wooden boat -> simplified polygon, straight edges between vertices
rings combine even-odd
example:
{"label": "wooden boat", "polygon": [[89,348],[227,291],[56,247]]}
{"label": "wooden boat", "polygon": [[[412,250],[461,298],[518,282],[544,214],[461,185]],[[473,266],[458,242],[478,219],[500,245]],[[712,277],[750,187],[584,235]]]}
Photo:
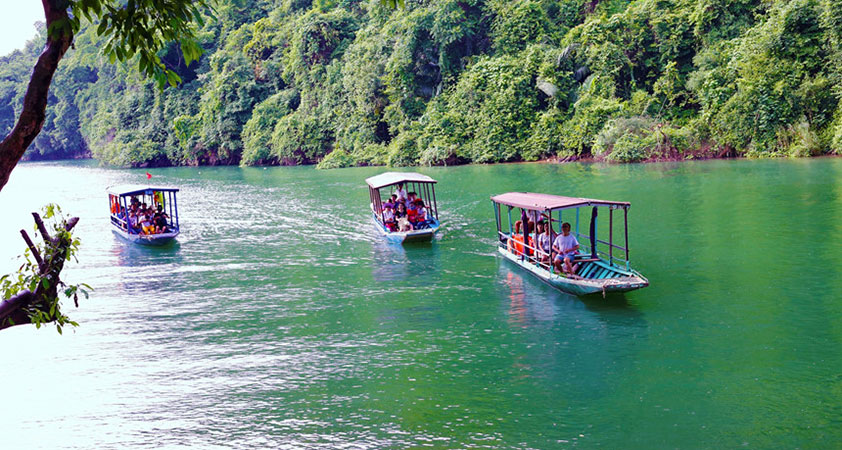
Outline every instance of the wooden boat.
{"label": "wooden boat", "polygon": [[[115,186],[107,188],[111,213],[110,216],[113,233],[134,244],[157,246],[165,245],[173,242],[179,234],[179,224],[176,195],[179,189],[167,187],[158,187],[138,185],[134,186]],[[144,203],[156,209],[158,205],[166,215],[167,225],[167,232],[152,234],[145,234],[142,229],[131,227],[128,220],[127,212],[131,211],[133,202]]]}
{"label": "wooden boat", "polygon": [[[630,267],[628,243],[628,213],[630,203],[522,192],[511,192],[491,197],[496,219],[498,239],[498,251],[507,259],[559,290],[576,295],[629,291],[649,286],[648,280]],[[575,222],[575,228],[571,225],[571,232],[579,241],[580,249],[574,260],[575,271],[571,274],[557,273],[549,263],[537,257],[535,253],[547,257],[546,253],[539,251],[533,243],[538,241],[535,229],[528,230],[529,239],[524,239],[514,232],[516,221],[523,223],[539,221],[549,225],[547,232],[552,242],[561,226],[564,212],[570,216],[568,222]],[[624,247],[614,243],[614,214],[615,210],[623,210]],[[598,209],[608,209],[607,231],[608,241],[599,238]],[[589,234],[580,233],[580,209],[590,209]],[[548,261],[553,261],[556,255],[551,247]],[[517,239],[514,246],[508,245],[514,234]]]}
{"label": "wooden boat", "polygon": [[[440,228],[435,191],[435,180],[428,176],[412,172],[386,172],[366,179],[369,189],[371,204],[372,217],[378,231],[390,242],[399,243],[418,241],[431,241]],[[397,185],[406,186],[405,190],[409,193],[415,192],[424,202],[427,212],[427,221],[415,229],[408,231],[391,231],[384,221],[383,207],[385,203],[381,195],[381,190],[390,188]],[[391,196],[391,190],[388,190],[387,199]]]}

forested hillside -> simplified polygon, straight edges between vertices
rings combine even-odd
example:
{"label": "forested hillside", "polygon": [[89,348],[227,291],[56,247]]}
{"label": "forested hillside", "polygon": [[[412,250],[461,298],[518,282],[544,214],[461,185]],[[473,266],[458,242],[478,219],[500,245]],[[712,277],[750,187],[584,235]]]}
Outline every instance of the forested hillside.
{"label": "forested hillside", "polygon": [[[179,46],[173,43],[161,57],[184,81],[182,85],[160,89],[130,66],[113,65],[99,53],[103,43],[96,42],[95,26],[83,30],[61,64],[52,87],[46,125],[27,155],[31,158],[60,158],[90,155],[112,165],[139,166],[198,164],[318,164],[325,168],[358,165],[395,165],[480,163],[588,156],[621,162],[733,155],[762,156],[812,156],[842,150],[842,3],[837,0],[604,0],[450,0],[406,1],[405,8],[390,9],[377,0],[227,0],[205,24],[199,35],[205,52],[200,61],[185,67]],[[43,36],[29,43],[28,49],[0,58],[0,134],[11,130],[33,63],[44,42]]]}

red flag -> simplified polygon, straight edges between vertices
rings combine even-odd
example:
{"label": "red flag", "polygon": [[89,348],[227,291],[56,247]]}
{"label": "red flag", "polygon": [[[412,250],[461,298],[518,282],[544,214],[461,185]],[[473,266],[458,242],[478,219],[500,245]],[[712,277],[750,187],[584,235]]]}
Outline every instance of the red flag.
{"label": "red flag", "polygon": [[148,172],[146,172],[147,179],[151,179],[152,177],[152,175]]}

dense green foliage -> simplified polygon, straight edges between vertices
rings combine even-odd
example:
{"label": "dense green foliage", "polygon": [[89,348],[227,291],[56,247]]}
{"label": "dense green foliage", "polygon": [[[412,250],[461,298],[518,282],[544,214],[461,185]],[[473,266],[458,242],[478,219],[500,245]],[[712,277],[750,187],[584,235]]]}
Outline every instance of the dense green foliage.
{"label": "dense green foliage", "polygon": [[[613,161],[693,158],[719,155],[802,156],[835,153],[842,144],[842,3],[831,0],[602,0],[472,0],[408,1],[398,9],[385,8],[380,0],[233,0],[219,4],[215,16],[196,31],[204,54],[197,62],[186,63],[183,49],[174,44],[157,53],[161,62],[180,77],[182,85],[161,89],[126,66],[109,66],[94,26],[82,29],[56,76],[47,122],[29,157],[64,157],[89,151],[107,163],[132,166],[182,164],[318,164],[322,166],[444,164],[565,158],[591,155]],[[21,98],[28,72],[44,37],[2,59],[0,66],[0,132],[8,131]]]}

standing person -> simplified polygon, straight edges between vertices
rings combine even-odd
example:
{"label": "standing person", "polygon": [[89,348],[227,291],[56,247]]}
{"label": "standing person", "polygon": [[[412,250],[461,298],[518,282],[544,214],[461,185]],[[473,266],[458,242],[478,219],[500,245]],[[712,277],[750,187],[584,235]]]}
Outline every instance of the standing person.
{"label": "standing person", "polygon": [[570,233],[571,225],[567,222],[562,223],[562,234],[557,236],[553,244],[553,250],[557,253],[553,262],[554,267],[559,271],[571,274],[574,274],[577,267],[573,265],[574,258],[579,248],[579,244],[576,238]]}
{"label": "standing person", "polygon": [[403,187],[403,183],[398,183],[394,194],[397,198],[395,199],[399,202],[406,202],[407,198],[407,193],[406,191]]}

